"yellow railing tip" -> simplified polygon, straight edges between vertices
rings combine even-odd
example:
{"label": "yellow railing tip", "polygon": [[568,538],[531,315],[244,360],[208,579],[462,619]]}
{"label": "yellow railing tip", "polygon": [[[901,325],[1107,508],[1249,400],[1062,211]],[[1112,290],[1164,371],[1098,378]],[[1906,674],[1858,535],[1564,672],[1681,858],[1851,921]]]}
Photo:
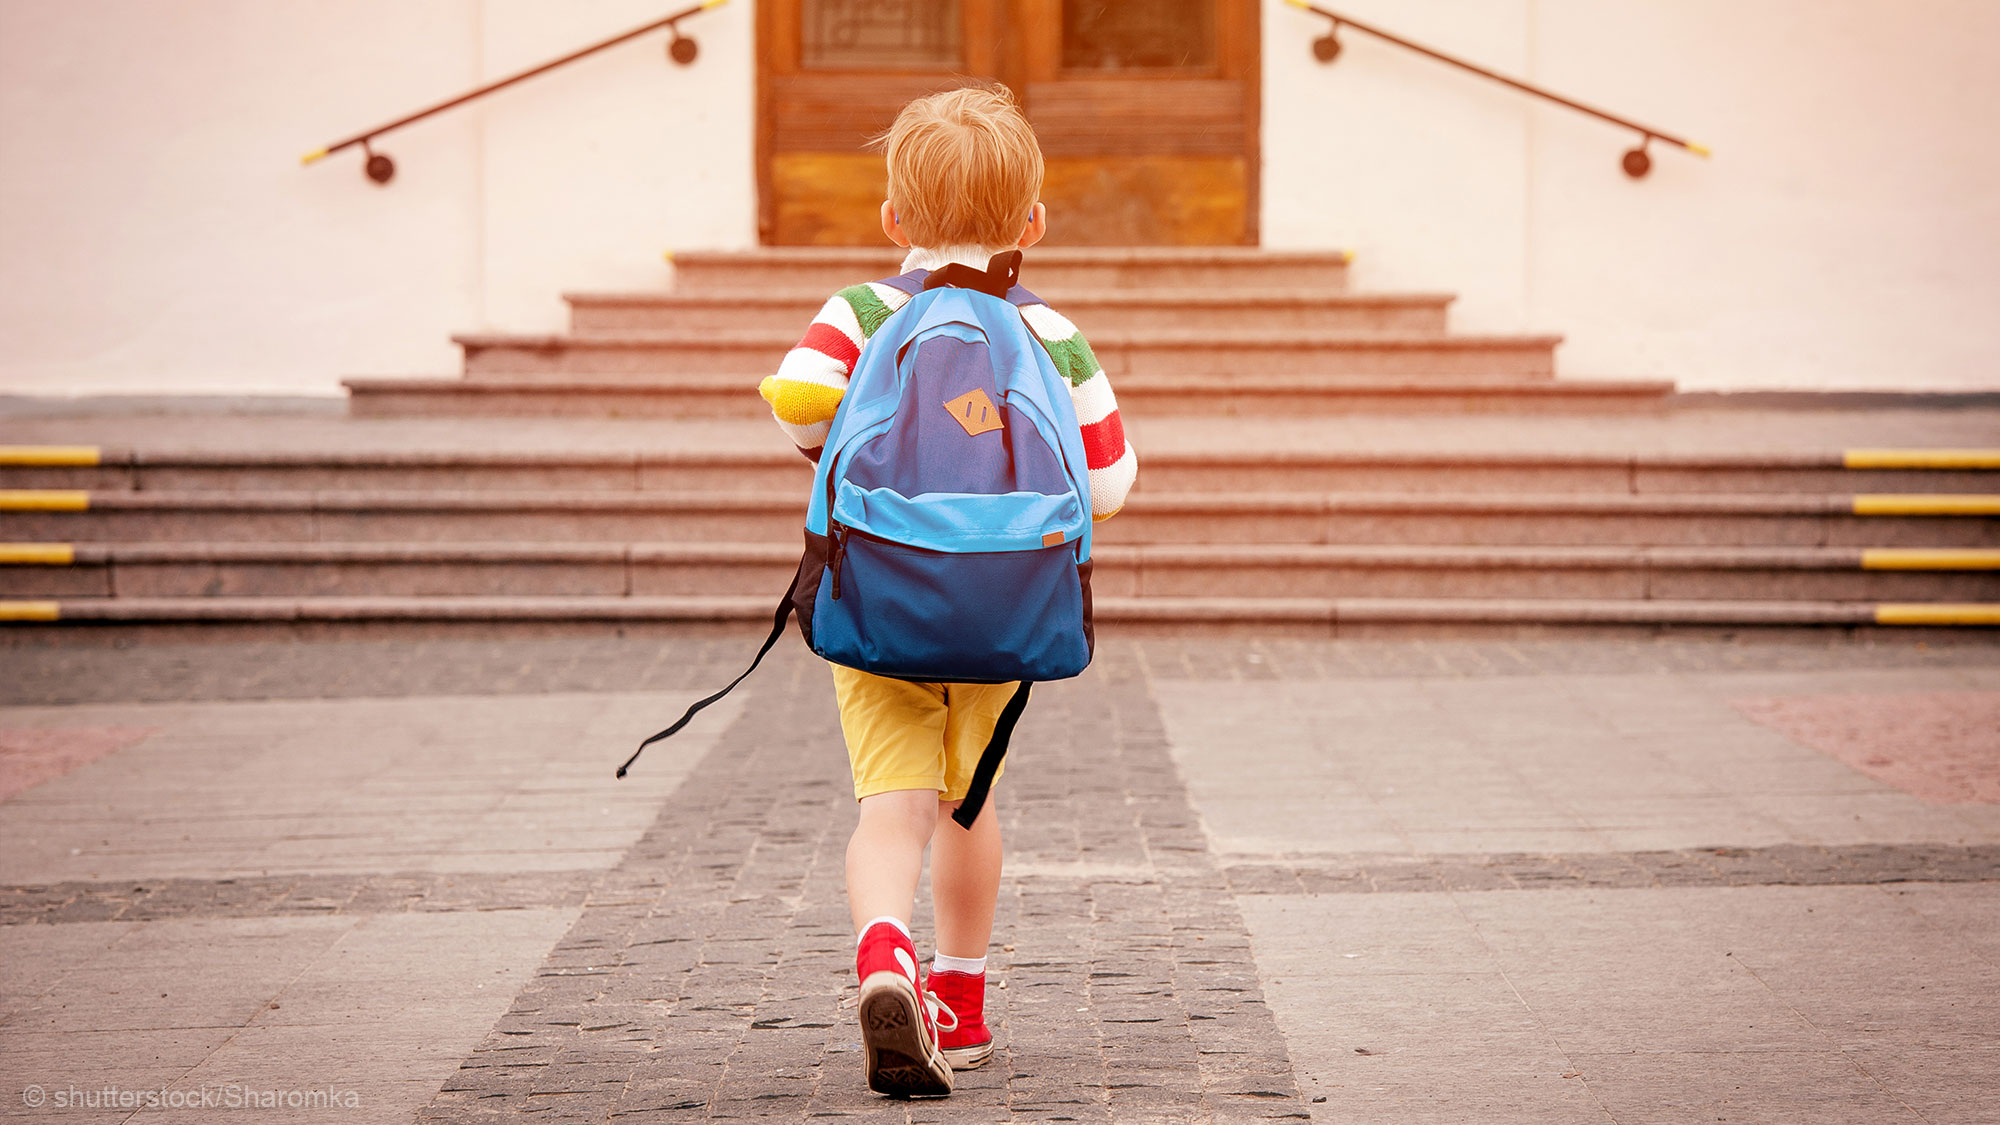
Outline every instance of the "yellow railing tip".
{"label": "yellow railing tip", "polygon": [[1875,614],[1876,623],[1884,625],[1983,626],[2000,625],[2000,603],[1892,603],[1877,605]]}
{"label": "yellow railing tip", "polygon": [[53,601],[10,601],[0,600],[0,621],[36,621],[47,622],[60,620],[60,604]]}
{"label": "yellow railing tip", "polygon": [[0,445],[0,465],[15,467],[25,466],[44,467],[61,467],[95,466],[101,463],[101,452],[98,447],[88,446]]}
{"label": "yellow railing tip", "polygon": [[329,150],[322,148],[307,153],[302,156],[300,161],[302,165],[309,165],[323,158],[329,154]]}
{"label": "yellow railing tip", "polygon": [[1686,145],[1687,150],[1703,158],[1710,158],[1713,154],[1711,149],[1704,145],[1688,142]]}

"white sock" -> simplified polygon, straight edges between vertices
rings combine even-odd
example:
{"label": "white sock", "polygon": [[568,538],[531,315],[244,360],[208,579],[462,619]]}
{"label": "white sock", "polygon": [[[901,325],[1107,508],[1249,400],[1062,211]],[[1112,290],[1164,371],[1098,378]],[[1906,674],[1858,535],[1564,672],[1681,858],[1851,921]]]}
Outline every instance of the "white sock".
{"label": "white sock", "polygon": [[932,965],[932,972],[950,971],[974,975],[984,974],[987,958],[982,956],[978,958],[958,958],[939,953],[934,955]]}
{"label": "white sock", "polygon": [[857,938],[857,948],[870,929],[879,924],[886,923],[891,924],[905,936],[913,941],[908,926],[901,920],[894,916],[881,916],[871,920],[862,926],[861,931]]}

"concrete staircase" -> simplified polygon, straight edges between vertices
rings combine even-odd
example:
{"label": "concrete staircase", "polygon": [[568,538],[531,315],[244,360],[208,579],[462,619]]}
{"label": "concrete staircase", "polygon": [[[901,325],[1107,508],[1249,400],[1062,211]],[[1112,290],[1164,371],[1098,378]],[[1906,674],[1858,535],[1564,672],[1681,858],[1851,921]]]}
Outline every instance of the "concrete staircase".
{"label": "concrete staircase", "polygon": [[[1574,443],[1556,421],[1580,410],[1590,428],[1678,425],[1668,383],[1571,383],[1553,378],[1554,337],[1456,337],[1445,332],[1446,296],[1348,294],[1343,256],[1207,250],[1038,252],[1028,281],[1084,328],[1112,375],[1141,456],[1140,487],[1125,512],[1099,529],[1095,610],[1107,629],[1492,630],[2000,625],[2000,450],[1773,451],[1770,441],[1685,453],[1672,441]],[[130,441],[122,447],[0,445],[0,621],[118,623],[702,622],[767,620],[798,559],[809,467],[770,426],[754,390],[832,289],[895,269],[883,254],[841,250],[683,256],[675,293],[571,297],[574,331],[566,337],[465,337],[466,376],[442,380],[351,379],[353,420],[333,419],[313,443]],[[1426,439],[1396,450],[1321,439],[1320,426],[1357,411]],[[514,411],[579,418],[535,423],[574,437],[529,448],[504,439]],[[454,441],[416,449],[382,442],[381,426],[453,426]],[[1516,437],[1505,449],[1459,439],[1481,414]],[[618,449],[601,441],[604,426],[642,427],[655,441]],[[585,421],[623,410],[658,423]]]}
{"label": "concrete staircase", "polygon": [[[1447,294],[1356,294],[1347,290],[1347,254],[1214,249],[1036,250],[1022,280],[1082,327],[1129,412],[1147,414],[1343,413],[1363,410],[1510,411],[1656,409],[1673,385],[1662,381],[1557,380],[1553,360],[1559,336],[1467,336],[1446,331]],[[812,248],[679,256],[673,292],[640,294],[570,294],[571,332],[566,335],[471,334],[454,337],[465,353],[463,376],[440,378],[352,378],[345,381],[357,416],[489,415],[757,418],[761,400],[742,393],[746,381],[772,372],[829,294],[841,286],[896,273],[898,258],[880,251]]]}

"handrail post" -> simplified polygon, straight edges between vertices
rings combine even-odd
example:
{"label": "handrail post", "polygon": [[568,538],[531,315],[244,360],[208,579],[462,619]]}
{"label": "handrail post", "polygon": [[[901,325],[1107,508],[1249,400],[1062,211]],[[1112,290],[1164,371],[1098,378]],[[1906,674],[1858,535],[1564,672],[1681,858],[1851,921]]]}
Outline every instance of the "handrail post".
{"label": "handrail post", "polygon": [[376,151],[371,144],[374,138],[606,49],[662,28],[669,29],[674,35],[667,48],[668,57],[678,65],[693,64],[699,53],[697,42],[680,31],[678,21],[722,5],[728,0],[701,0],[695,4],[661,19],[606,39],[377,127],[304,155],[300,164],[309,165],[346,148],[360,146],[365,155],[364,171],[368,179],[379,185],[387,185],[395,175],[395,162],[387,155]]}
{"label": "handrail post", "polygon": [[1291,6],[1329,20],[1328,30],[1312,42],[1313,55],[1322,65],[1334,62],[1343,50],[1337,33],[1345,26],[1403,48],[1576,111],[1637,132],[1640,140],[1635,147],[1622,154],[1621,166],[1627,177],[1643,179],[1653,167],[1647,146],[1655,139],[1674,145],[1706,159],[1713,154],[1706,147],[1573,100],[1407,39],[1304,0],[1284,0]]}

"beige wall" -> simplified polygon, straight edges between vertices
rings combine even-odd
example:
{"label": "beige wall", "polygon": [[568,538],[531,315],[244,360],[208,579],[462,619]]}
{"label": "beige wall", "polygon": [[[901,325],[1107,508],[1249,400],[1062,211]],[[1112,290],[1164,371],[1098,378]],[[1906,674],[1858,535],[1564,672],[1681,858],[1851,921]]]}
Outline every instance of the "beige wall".
{"label": "beige wall", "polygon": [[365,181],[353,150],[301,169],[300,153],[673,10],[655,0],[167,0],[0,0],[0,393],[209,392],[338,393],[341,375],[441,373],[456,369],[453,330],[561,328],[563,288],[661,286],[663,247],[742,247],[754,242],[752,7],[740,0],[687,22],[703,53],[691,68],[668,63],[663,31],[399,132],[382,142],[400,170],[386,189]]}
{"label": "beige wall", "polygon": [[[244,391],[333,394],[342,375],[454,371],[453,330],[558,330],[562,289],[664,286],[663,247],[740,247],[754,243],[752,0],[736,0],[687,24],[703,48],[695,67],[667,64],[658,34],[386,139],[401,171],[388,189],[364,182],[352,152],[302,170],[299,152],[669,10],[658,0],[0,0],[0,393]],[[1319,21],[1267,0],[1264,239],[1271,246],[1355,246],[1362,286],[1460,291],[1459,329],[1563,331],[1562,370],[1573,376],[1666,375],[1690,387],[2000,388],[2000,148],[1988,140],[2000,91],[2000,4],[1972,0],[1440,0],[1343,0],[1354,13],[1713,145],[1712,162],[1656,147],[1653,177],[1633,184],[1615,168],[1626,135],[1350,33],[1338,64],[1319,67],[1307,48]]]}
{"label": "beige wall", "polygon": [[1992,143],[2000,97],[2000,4],[1973,0],[1498,0],[1344,0],[1333,7],[1715,148],[1708,162],[1655,144],[1652,177],[1628,182],[1615,164],[1630,135],[1350,32],[1336,64],[1319,66],[1307,47],[1325,21],[1274,3],[1266,12],[1266,243],[1356,247],[1356,280],[1367,288],[1441,288],[1464,293],[1454,324],[1464,330],[1547,330],[1568,334],[1559,362],[1568,376],[1670,376],[1690,388],[2000,389],[2000,146]]}

